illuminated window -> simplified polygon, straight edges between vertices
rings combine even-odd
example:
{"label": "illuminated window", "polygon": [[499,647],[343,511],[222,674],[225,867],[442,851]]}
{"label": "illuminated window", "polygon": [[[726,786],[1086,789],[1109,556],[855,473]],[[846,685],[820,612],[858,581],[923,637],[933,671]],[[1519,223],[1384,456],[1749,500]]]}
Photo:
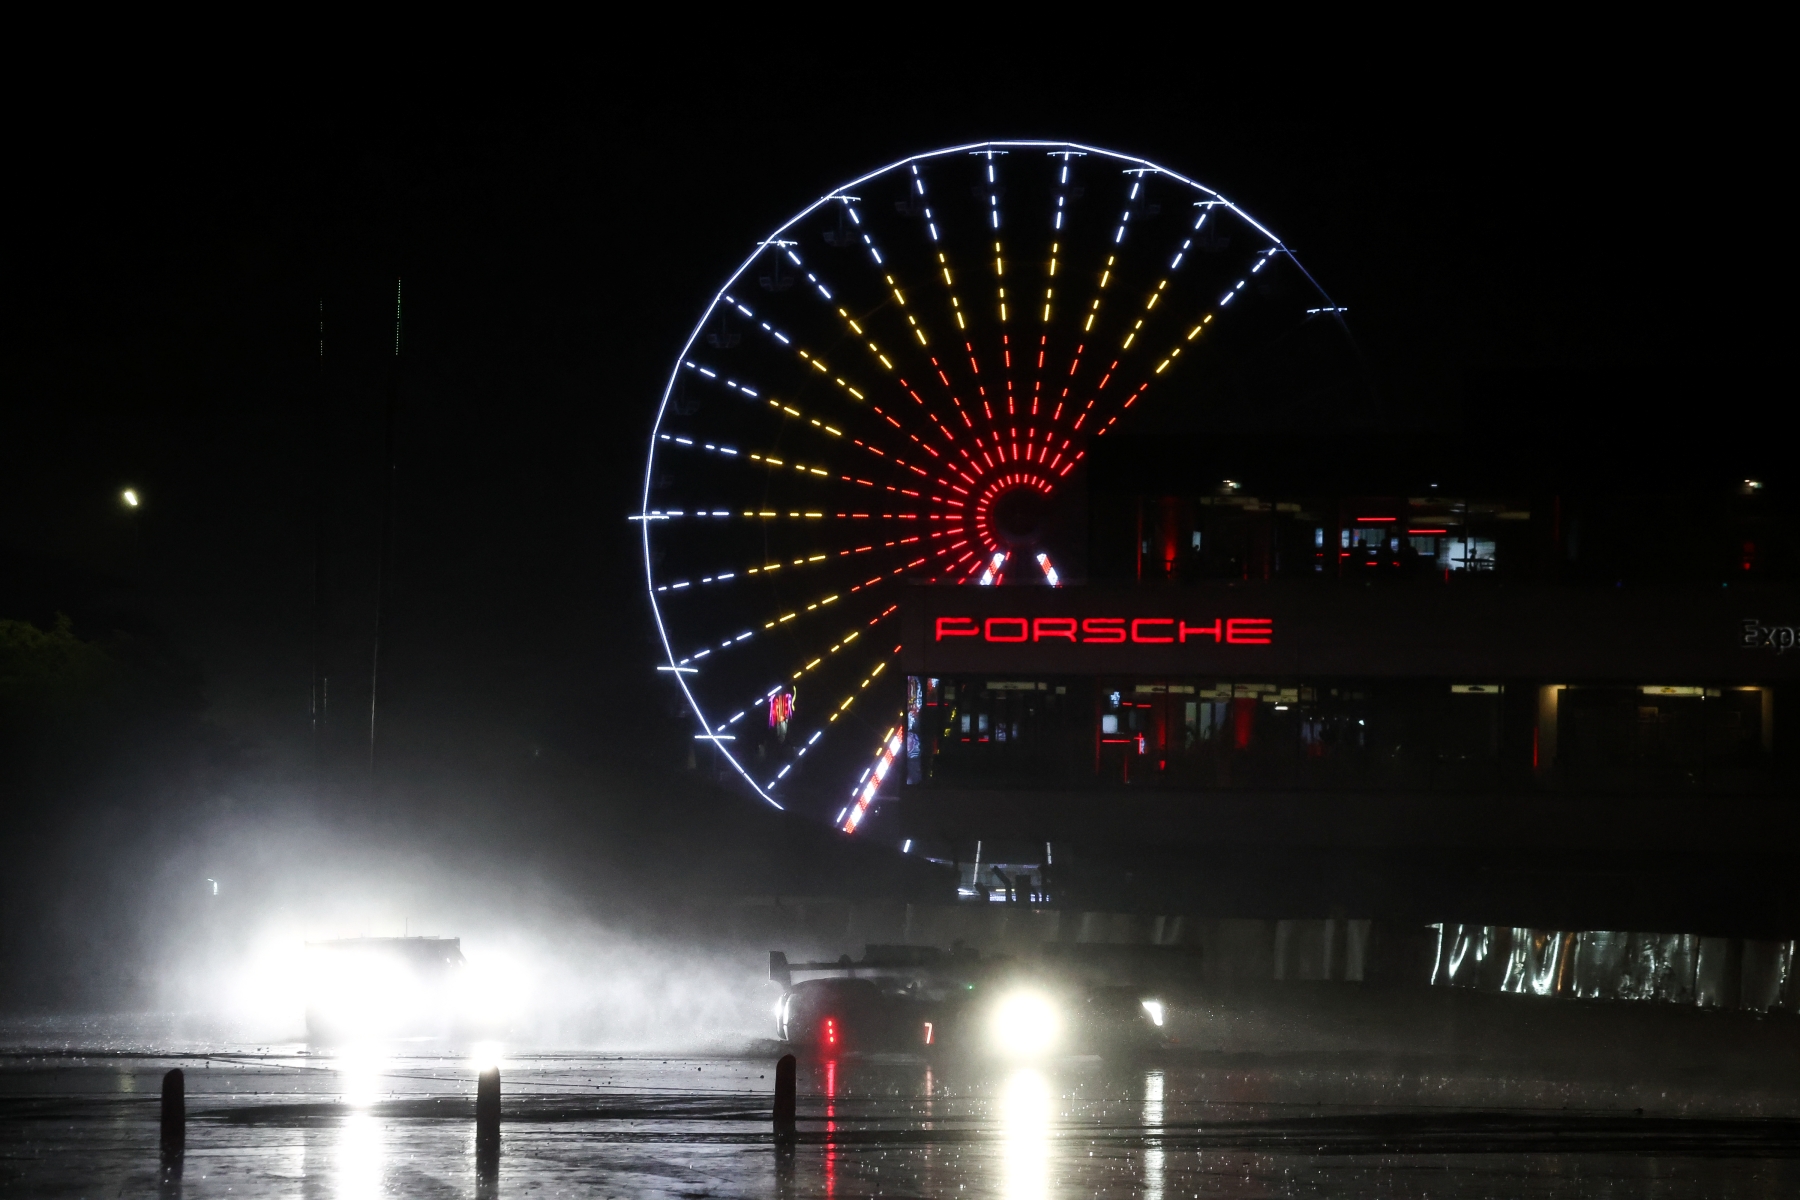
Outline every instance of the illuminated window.
{"label": "illuminated window", "polygon": [[1495,563],[1495,543],[1492,539],[1446,537],[1438,540],[1437,564],[1440,568],[1456,571],[1472,571],[1493,570]]}

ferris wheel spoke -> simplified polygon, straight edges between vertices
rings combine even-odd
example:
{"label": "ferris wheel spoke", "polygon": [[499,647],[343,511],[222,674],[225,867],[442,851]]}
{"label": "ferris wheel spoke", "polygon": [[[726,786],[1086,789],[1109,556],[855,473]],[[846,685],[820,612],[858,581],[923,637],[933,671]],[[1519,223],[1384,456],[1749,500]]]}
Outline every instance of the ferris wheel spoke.
{"label": "ferris wheel spoke", "polygon": [[842,635],[826,649],[791,671],[784,682],[784,686],[796,684],[805,677],[828,666],[832,662],[836,661],[831,657],[855,644],[868,629],[877,626],[898,610],[897,604],[890,606],[862,627],[851,629]]}
{"label": "ferris wheel spoke", "polygon": [[787,519],[800,520],[917,519],[917,513],[893,512],[826,511],[822,510],[794,511],[769,509],[736,511],[702,507],[693,509],[653,509],[643,513],[629,515],[628,520],[672,521],[689,518],[713,518],[710,524],[718,524],[718,519],[756,520],[762,522]]}
{"label": "ferris wheel spoke", "polygon": [[865,592],[922,567],[931,561],[931,554],[919,554],[914,548],[914,555],[898,567],[884,567],[856,585],[826,594],[819,594],[804,603],[787,604],[788,612],[779,612],[760,622],[762,630],[750,630],[726,637],[715,645],[710,642],[677,661],[677,666],[687,666],[726,649],[735,649],[764,633],[781,628],[793,622],[804,622],[815,614],[822,612],[845,597]]}
{"label": "ferris wheel spoke", "polygon": [[[886,372],[893,373],[896,369],[894,362],[842,303],[840,298],[813,271],[807,271],[808,280],[815,284],[816,293],[862,344]],[[860,237],[874,262],[886,272],[890,269],[873,240],[873,236],[857,211],[851,197],[837,196],[856,229],[849,237]],[[897,304],[904,310],[906,303],[903,293],[891,274],[884,274],[884,279]],[[908,313],[909,331],[922,346],[928,344],[928,339],[914,318]],[[747,317],[756,319],[751,309],[741,301],[728,294],[724,298]],[[796,267],[806,270],[805,261],[791,247],[782,251]],[[792,341],[766,322],[761,322],[763,328],[785,345]],[[840,232],[826,235],[834,244],[845,245]],[[802,356],[823,370],[824,366],[803,352]],[[859,399],[864,397],[852,389]]]}
{"label": "ferris wheel spoke", "polygon": [[[850,714],[867,689],[881,677],[901,647],[896,646],[890,651],[877,651],[863,661],[864,665],[852,672],[852,678],[860,672],[863,680],[841,693],[834,706],[828,707],[826,719],[817,725],[795,752],[793,760],[771,778],[765,786],[773,789],[831,731],[840,718]],[[798,699],[797,680],[802,676],[797,674],[792,678],[778,683],[752,698],[745,707],[719,725],[718,733],[741,721],[750,713],[781,698],[785,701],[782,716],[787,719]],[[858,631],[850,634],[834,650],[848,650]],[[891,608],[869,623],[872,627],[888,617],[895,609]]]}
{"label": "ferris wheel spoke", "polygon": [[836,558],[871,551],[875,548],[872,544],[849,549],[844,549],[799,556],[787,563],[767,562],[762,565],[717,572],[694,579],[675,581],[655,586],[656,593],[674,593],[700,586],[738,581],[754,582],[759,575],[766,577],[778,571],[792,569],[805,569],[820,564],[829,567],[835,565]]}
{"label": "ferris wheel spoke", "polygon": [[865,771],[851,791],[851,803],[838,817],[835,823],[847,833],[853,833],[865,817],[882,783],[890,772],[901,751],[903,743],[901,732],[902,721],[888,728],[877,745],[873,764]]}
{"label": "ferris wheel spoke", "polygon": [[[867,571],[866,563],[879,558],[912,558],[919,552],[914,548],[927,541],[944,536],[946,531],[940,530],[929,533],[869,542],[859,545],[800,554],[785,562],[768,560],[760,565],[739,568],[655,585],[655,593],[676,595],[702,586],[735,582],[750,584],[767,580],[777,573],[809,570],[846,571],[859,576]],[[860,559],[860,555],[870,555],[872,559]]]}
{"label": "ferris wheel spoke", "polygon": [[[1144,180],[1140,173],[1133,183],[1112,238],[1082,325],[1082,337],[1070,362],[1069,378],[1077,377],[1082,357],[1094,339],[1105,339],[1104,331],[1095,329],[1108,288],[1113,283],[1121,246],[1129,228],[1133,207],[1142,192]],[[1115,378],[1123,362],[1122,358],[1105,355],[1106,366],[1091,389],[1082,389],[1089,396],[1084,404],[1077,402],[1071,431],[1080,432],[1085,424],[1089,427],[1087,436],[1097,436],[1116,423],[1118,413],[1101,423],[1106,411],[1095,412],[1107,398],[1103,394]],[[1123,335],[1118,354],[1129,351],[1150,314],[1163,297],[1173,273],[1192,240],[1192,231],[1171,261],[1169,272],[1150,290],[1142,313]],[[1119,411],[1129,408],[1141,392],[1141,388],[1125,399]],[[1196,231],[1207,218],[1204,210],[1195,224]]]}
{"label": "ferris wheel spoke", "polygon": [[[844,474],[842,468],[830,467],[818,461],[802,462],[764,450],[753,450],[707,441],[701,436],[680,431],[658,433],[658,438],[672,449],[715,454],[740,464],[756,464],[783,472],[790,470],[810,480],[832,480],[868,487],[886,486],[860,476]],[[872,474],[890,471],[916,487],[918,478],[951,487],[949,481],[932,472],[941,469],[942,454],[915,436],[909,435],[931,458],[941,461],[923,467],[871,441],[847,435],[815,418],[808,420],[800,410],[771,399],[770,404],[782,413],[805,420],[804,429],[830,439],[826,444],[841,452],[846,442],[880,461],[869,465],[882,468]],[[912,495],[917,492],[889,487]],[[898,422],[892,423],[905,432]]]}
{"label": "ferris wheel spoke", "polygon": [[[914,215],[914,205],[923,216],[931,245],[928,253],[935,254],[936,264],[927,273],[941,278],[951,302],[951,317],[957,325],[959,332],[966,333],[968,323],[962,313],[960,298],[956,295],[947,254],[937,245],[940,241],[937,219],[931,207],[924,179],[916,163],[910,165],[909,201],[903,203],[908,215]],[[974,424],[944,366],[934,352],[926,354],[931,369],[928,378],[933,376],[968,429],[974,428]],[[931,421],[948,442],[957,440],[948,424],[926,406],[925,401],[902,379],[900,383],[920,406],[926,408]],[[907,313],[907,321],[917,342],[928,350],[932,343],[925,328],[914,314]],[[904,294],[891,273],[885,279],[901,307],[907,306]],[[947,337],[946,342],[953,343],[956,339]]]}
{"label": "ferris wheel spoke", "polygon": [[[1171,281],[1175,278],[1181,263],[1196,234],[1200,231],[1208,217],[1211,209],[1203,207],[1194,225],[1173,255],[1170,266],[1162,273],[1162,278],[1149,290],[1145,301],[1134,322],[1124,335],[1120,347],[1121,351],[1129,350],[1162,299]],[[1252,268],[1252,273],[1261,270],[1268,255],[1274,254],[1275,246],[1262,252],[1263,257],[1257,259]]]}
{"label": "ferris wheel spoke", "polygon": [[996,158],[1008,156],[1006,151],[989,148],[971,152],[971,157],[981,157],[986,159],[985,168],[986,197],[988,202],[986,207],[987,225],[991,233],[998,233],[1002,226],[1000,202],[1004,189],[998,178]]}
{"label": "ferris wheel spoke", "polygon": [[[1079,312],[1080,326],[1076,348],[1071,356],[1067,379],[1077,381],[1082,358],[1088,350],[1104,339],[1104,330],[1096,332],[1096,326],[1104,312],[1108,290],[1114,282],[1126,234],[1143,188],[1142,170],[1134,168],[1123,173],[1135,176],[1111,236],[1104,245],[1105,259],[1098,269],[1094,290],[1089,296],[1087,306]],[[1087,404],[1080,404],[1076,395],[1073,410],[1072,431],[1079,431],[1086,422],[1099,399],[1099,393],[1106,388],[1120,364],[1120,360],[1107,356],[1108,365],[1100,374],[1099,382],[1093,386]],[[1063,397],[1068,398],[1072,390],[1090,391],[1072,381],[1064,390]]]}
{"label": "ferris wheel spoke", "polygon": [[[784,347],[792,350],[804,367],[829,379],[860,406],[856,411],[872,411],[895,427],[904,430],[904,425],[890,416],[869,398],[868,394],[854,382],[837,373],[822,357],[806,348],[765,320],[760,320],[754,310],[728,293],[722,298],[747,318],[758,321],[761,328]],[[833,437],[844,437],[843,431],[816,417],[808,417],[788,401],[772,394],[772,389],[755,390],[723,377],[720,373],[691,360],[684,360],[685,368],[751,396],[763,399],[768,408],[805,421]],[[864,341],[886,370],[893,371],[893,364],[873,341],[868,341],[860,326],[839,306],[836,311]],[[786,255],[798,264],[801,260],[791,250]],[[893,456],[877,448],[872,448],[877,455]],[[924,442],[914,435],[913,440],[925,447]],[[860,439],[852,439],[859,445],[869,445]],[[899,382],[903,391],[907,386],[902,378]],[[937,452],[927,447],[928,452],[935,456]]]}
{"label": "ferris wheel spoke", "polygon": [[[900,647],[896,646],[876,662],[859,684],[845,693],[837,705],[828,715],[824,724],[816,729],[814,736],[807,743],[805,748],[809,750],[842,718],[850,715],[854,706],[867,694],[867,689],[879,679],[888,667],[890,661],[898,655]],[[785,765],[766,786],[772,789],[785,778],[798,764],[798,754],[796,760]]]}
{"label": "ferris wheel spoke", "polygon": [[[956,294],[947,253],[942,247],[937,218],[933,214],[924,177],[916,164],[911,164],[911,191],[915,193],[925,219],[925,227],[930,243],[929,251],[936,259],[934,274],[941,279],[951,304],[950,314],[959,331],[966,331],[967,323],[962,313],[960,300]],[[942,382],[947,391],[952,385],[945,375]],[[932,364],[937,365],[935,357]]]}
{"label": "ferris wheel spoke", "polygon": [[[894,383],[924,411],[932,426],[948,440],[954,442],[955,436],[935,412],[931,410],[904,376],[899,376],[897,365],[843,305],[827,301],[832,310],[886,371],[895,376]],[[939,453],[878,404],[870,400],[871,409],[893,426],[900,429],[935,457]],[[914,314],[907,313],[908,330],[922,347],[929,347],[930,339]],[[883,278],[900,309],[907,307],[904,292],[892,274],[885,274]],[[798,352],[819,373],[832,374],[827,364],[801,347]],[[834,376],[835,381],[858,400],[868,400],[863,392],[845,380]],[[953,405],[960,410],[961,403],[944,376],[944,382]],[[789,257],[798,263],[804,262],[790,250]],[[937,365],[936,357],[927,356],[935,369]],[[742,311],[750,311],[739,304]]]}
{"label": "ferris wheel spoke", "polygon": [[[864,488],[881,489],[917,496],[916,488],[901,488],[856,475],[847,474],[838,468],[822,466],[818,461],[798,461],[766,453],[720,446],[677,434],[658,434],[659,439],[668,442],[673,449],[689,449],[718,454],[723,462],[766,471],[773,477],[791,480],[797,476],[811,486],[838,486],[846,484]],[[906,483],[918,483],[906,471],[930,481],[935,479],[930,473],[896,457],[882,455],[889,459],[892,473]],[[869,474],[883,474],[879,470]]]}
{"label": "ferris wheel spoke", "polygon": [[[1073,311],[1072,319],[1078,326],[1083,318],[1083,309],[1070,307],[1066,298],[1059,304],[1056,292],[1063,254],[1063,245],[1075,232],[1069,202],[1081,190],[1071,179],[1072,159],[1077,155],[1068,151],[1050,151],[1048,157],[1062,159],[1057,168],[1053,194],[1056,204],[1051,223],[1053,235],[1046,278],[1042,321],[1044,329],[1037,358],[1037,368],[1041,375],[1047,367],[1049,334],[1055,319]],[[1060,393],[1054,397],[1050,420],[1053,428],[1065,418],[1073,422],[1075,413],[1070,410],[1070,397],[1085,341],[1082,330],[1077,329],[1072,339],[1076,343],[1067,372],[1052,371],[1053,389],[1060,383]],[[1096,296],[1088,311],[1096,311],[1098,302]],[[1065,213],[1071,217],[1065,233]],[[1034,412],[1036,408],[1036,388],[1034,388]]]}
{"label": "ferris wheel spoke", "polygon": [[[955,385],[933,347],[935,343],[926,326],[914,313],[906,312],[908,331],[918,343],[917,350],[908,345],[907,354],[920,354],[929,365],[929,370],[915,373],[916,377],[927,378],[927,389],[938,387],[967,428],[974,429],[974,423]],[[896,370],[896,382],[926,415],[935,429],[950,443],[957,439],[951,428],[952,422],[947,422],[932,409],[905,377],[898,375]],[[906,308],[905,293],[891,273],[883,277],[900,308]],[[856,332],[860,333],[862,328],[841,308],[840,313]],[[953,344],[957,339],[940,337],[937,342],[947,345]],[[870,343],[871,352],[879,351],[875,343]]]}
{"label": "ferris wheel spoke", "polygon": [[[911,190],[916,196],[925,218],[925,227],[931,243],[930,253],[935,256],[934,276],[941,280],[950,304],[949,314],[958,329],[958,337],[948,341],[965,340],[969,325],[956,290],[947,251],[942,248],[937,219],[932,210],[923,175],[917,170],[917,164],[911,164]],[[973,429],[973,423],[943,365],[936,355],[928,355],[934,374],[966,425]],[[929,338],[909,315],[921,346],[929,346]],[[955,437],[939,423],[947,438]],[[895,285],[896,296],[901,295]]]}
{"label": "ferris wheel spoke", "polygon": [[[788,402],[772,396],[763,401],[767,407],[784,416],[804,421],[807,428],[835,440],[841,445],[844,440],[891,465],[903,468],[915,475],[931,478],[929,470],[919,467],[873,441],[849,435],[816,417],[811,417]],[[942,459],[942,454],[888,415],[878,406],[871,406],[874,412],[903,433],[934,459]],[[735,448],[705,443],[703,448],[709,451],[717,450],[729,456],[746,456],[754,461],[770,461],[767,454],[749,453]],[[694,438],[665,434],[659,437],[685,447],[698,444]],[[824,474],[823,470],[802,465],[801,469],[810,474]],[[859,484],[870,485],[870,481],[841,476]],[[787,465],[784,460],[776,459],[776,465]],[[939,483],[949,486],[947,481],[938,479]],[[739,388],[755,396],[748,388]],[[703,370],[690,363],[695,370]]]}
{"label": "ferris wheel spoke", "polygon": [[[920,565],[920,553],[928,534],[915,534],[823,553],[803,554],[786,563],[770,563],[736,572],[725,572],[694,578],[677,578],[653,585],[653,594],[664,598],[667,603],[679,601],[684,593],[698,595],[711,586],[731,581],[750,587],[764,581],[771,583],[776,572],[821,571],[838,582],[825,583],[804,599],[775,610],[764,620],[750,622],[750,628],[730,627],[724,632],[700,637],[701,644],[681,659],[681,665],[736,646],[758,636],[757,623],[765,633],[792,621],[802,621],[810,615]],[[710,601],[693,611],[709,620],[721,613]]]}
{"label": "ferris wheel spoke", "polygon": [[[1198,339],[1241,291],[1248,282],[1266,268],[1282,250],[1278,243],[1256,253],[1244,274],[1223,293],[1213,308],[1196,319],[1185,335],[1181,335],[1150,372],[1150,376],[1128,395],[1117,412],[1095,431],[1095,436],[1101,436],[1112,428],[1120,418],[1150,386],[1156,377],[1161,376],[1175,364],[1186,345]],[[1146,304],[1145,317],[1149,315],[1161,290],[1161,284]],[[1126,336],[1125,349],[1129,346],[1137,328],[1143,325],[1144,319],[1140,317],[1132,333]]]}
{"label": "ferris wheel spoke", "polygon": [[[836,385],[858,402],[867,402],[867,396],[864,391],[842,377],[836,376],[831,367],[820,357],[765,321],[758,319],[754,311],[731,295],[727,294],[722,297],[741,313],[757,322],[768,336],[794,352],[804,367],[832,378]],[[874,348],[876,356],[891,370],[891,366],[880,353],[878,348]],[[836,311],[849,320],[846,311],[834,305]],[[788,255],[798,263],[799,258],[790,251]]]}
{"label": "ferris wheel spoke", "polygon": [[[850,649],[872,628],[891,617],[897,611],[898,605],[891,605],[862,626],[848,630],[829,646],[786,674],[782,680],[750,701],[751,705],[766,702],[784,690],[791,690],[802,679],[838,661],[835,656]],[[720,731],[743,716],[741,712],[720,725]]]}

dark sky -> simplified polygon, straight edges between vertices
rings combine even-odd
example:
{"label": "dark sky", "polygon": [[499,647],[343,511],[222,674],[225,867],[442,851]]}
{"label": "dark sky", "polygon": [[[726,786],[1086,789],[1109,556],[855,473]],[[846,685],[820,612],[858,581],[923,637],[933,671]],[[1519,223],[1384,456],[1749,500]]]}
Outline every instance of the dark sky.
{"label": "dark sky", "polygon": [[[1695,93],[1656,73],[1575,76],[1544,66],[1484,79],[1385,77],[1378,100],[1355,78],[1231,86],[1197,68],[1081,84],[1022,65],[973,78],[909,71],[880,86],[856,71],[824,79],[773,59],[733,73],[663,61],[595,88],[492,91],[459,78],[388,91],[335,84],[323,101],[297,88],[191,83],[38,101],[17,114],[7,255],[7,432],[0,444],[0,542],[14,576],[9,603],[35,619],[109,595],[201,669],[213,720],[278,763],[300,761],[306,741],[313,494],[322,480],[328,533],[329,663],[348,757],[362,728],[377,534],[382,398],[390,364],[394,279],[405,277],[405,330],[394,573],[385,677],[397,755],[415,763],[474,764],[666,753],[645,731],[666,723],[629,525],[649,424],[667,367],[708,295],[756,238],[836,182],[911,151],[988,135],[1068,137],[1145,155],[1219,188],[1280,234],[1348,314],[1391,427],[1452,438],[1618,436],[1619,445],[1742,436],[1782,402],[1761,383],[1778,316],[1764,294],[1778,165],[1756,145],[1759,96]],[[323,453],[313,454],[317,304],[327,317]],[[130,484],[145,506],[128,520],[116,497]]]}

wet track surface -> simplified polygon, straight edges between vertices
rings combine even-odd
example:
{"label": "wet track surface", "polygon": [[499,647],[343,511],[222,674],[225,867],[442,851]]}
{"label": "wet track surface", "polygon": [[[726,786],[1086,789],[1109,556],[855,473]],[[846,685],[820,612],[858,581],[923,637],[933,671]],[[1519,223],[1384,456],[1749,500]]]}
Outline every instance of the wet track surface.
{"label": "wet track surface", "polygon": [[[474,1076],[466,1060],[399,1046],[386,1053],[325,1057],[287,1046],[160,1056],[130,1047],[105,1051],[19,1047],[0,1060],[0,1193],[31,1197],[164,1196],[1074,1197],[1309,1196],[1788,1196],[1800,1194],[1800,1121],[1790,1093],[1683,1085],[1650,1071],[1632,1086],[1595,1087],[1481,1063],[1349,1053],[1174,1053],[1128,1061],[1069,1056],[1032,1066],[934,1063],[902,1057],[801,1063],[799,1144],[779,1151],[770,1134],[773,1055],[681,1057],[516,1053],[505,1062],[502,1148],[494,1171],[480,1170],[474,1138]],[[169,1066],[187,1071],[188,1149],[178,1175],[158,1165],[158,1086]]]}

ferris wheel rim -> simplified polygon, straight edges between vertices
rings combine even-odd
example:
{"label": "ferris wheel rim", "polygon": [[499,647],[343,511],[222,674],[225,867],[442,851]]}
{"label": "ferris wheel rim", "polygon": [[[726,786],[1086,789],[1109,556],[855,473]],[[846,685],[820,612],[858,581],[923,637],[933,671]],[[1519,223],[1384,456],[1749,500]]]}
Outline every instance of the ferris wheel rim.
{"label": "ferris wheel rim", "polygon": [[1150,171],[1202,192],[1270,241],[1270,255],[1281,254],[1330,305],[1335,303],[1278,235],[1216,189],[1144,157],[1075,141],[1051,139],[986,139],[907,155],[843,182],[816,198],[758,241],[707,302],[674,359],[652,419],[638,512],[630,518],[639,522],[643,554],[643,580],[665,660],[656,670],[671,674],[703,732],[693,740],[708,740],[759,798],[780,812],[787,810],[722,743],[684,676],[696,669],[684,666],[675,654],[657,597],[650,537],[650,494],[653,484],[659,438],[683,364],[735,284],[768,249],[801,222],[832,202],[843,200],[846,191],[910,165],[958,154],[977,154],[984,150],[1041,149],[1099,156]]}

